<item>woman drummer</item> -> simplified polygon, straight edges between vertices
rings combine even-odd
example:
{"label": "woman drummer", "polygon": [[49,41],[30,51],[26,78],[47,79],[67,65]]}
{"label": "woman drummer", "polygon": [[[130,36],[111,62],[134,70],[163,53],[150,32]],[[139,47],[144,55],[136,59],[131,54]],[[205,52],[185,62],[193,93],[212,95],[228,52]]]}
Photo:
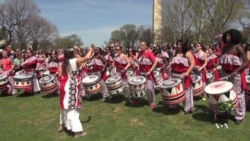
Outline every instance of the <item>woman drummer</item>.
{"label": "woman drummer", "polygon": [[114,65],[116,68],[116,74],[117,76],[121,76],[123,81],[124,87],[124,93],[127,100],[129,97],[130,92],[129,89],[128,80],[126,74],[126,73],[128,69],[131,65],[131,64],[127,56],[123,53],[122,52],[122,48],[121,46],[117,46],[115,47],[116,53],[114,57]]}
{"label": "woman drummer", "polygon": [[219,59],[218,56],[216,56],[214,52],[215,52],[216,49],[215,48],[210,46],[207,51],[208,51],[207,54],[207,59],[208,61],[206,67],[207,72],[212,74],[214,78],[214,81],[218,81],[220,80],[219,77],[219,72],[217,68],[215,67],[217,67],[219,63]]}
{"label": "woman drummer", "polygon": [[101,92],[103,97],[104,102],[105,101],[108,100],[109,94],[109,92],[106,84],[105,81],[108,77],[107,76],[106,70],[108,63],[107,65],[107,60],[105,58],[102,53],[102,49],[99,47],[95,47],[94,51],[94,55],[89,61],[87,65],[88,66],[87,73],[89,75],[97,75],[101,78],[100,80],[100,84],[102,88]]}
{"label": "woman drummer", "polygon": [[[202,45],[204,44],[198,43],[197,42],[195,46],[197,51],[195,54],[196,57],[195,62],[195,70],[198,70],[195,72],[199,72],[198,76],[199,75],[200,75],[202,79],[203,85],[203,87],[205,87],[207,83],[206,70],[206,66],[208,61],[207,59],[207,55],[205,51],[205,47]],[[205,98],[203,95],[203,100],[205,100]]]}
{"label": "woman drummer", "polygon": [[[181,40],[180,40],[176,42],[177,48],[176,53],[172,59],[170,65],[172,69],[172,77],[174,77],[181,78],[183,82],[184,86],[184,91],[186,98],[184,104],[184,113],[187,114],[192,113],[194,109],[193,97],[193,93],[192,82],[190,74],[195,66],[195,60],[193,55],[191,51],[191,46],[186,41],[185,43]],[[177,107],[177,105],[169,105],[170,109],[176,109]]]}
{"label": "woman drummer", "polygon": [[74,133],[74,137],[78,137],[83,136],[87,134],[86,132],[83,132],[83,130],[81,122],[79,118],[80,114],[81,102],[81,96],[79,93],[81,77],[78,67],[80,64],[86,61],[91,57],[93,50],[91,47],[89,51],[85,57],[75,58],[74,51],[73,47],[64,51],[64,56],[65,58],[59,70],[60,81],[61,85],[60,90],[60,106],[62,110],[60,116],[60,125],[59,130],[62,130],[64,125],[68,130],[69,130],[73,132]]}
{"label": "woman drummer", "polygon": [[234,88],[235,87],[238,103],[239,101],[239,108],[236,109],[235,119],[235,123],[236,125],[241,124],[245,117],[246,112],[245,99],[245,91],[243,90],[247,90],[246,78],[245,76],[244,69],[248,67],[249,62],[246,54],[243,49],[240,45],[241,37],[242,37],[240,31],[239,31],[235,29],[231,29],[223,33],[223,35],[222,39],[225,45],[222,50],[222,55],[220,59],[220,64],[222,65],[222,69],[226,74],[230,75],[229,81],[233,83]]}

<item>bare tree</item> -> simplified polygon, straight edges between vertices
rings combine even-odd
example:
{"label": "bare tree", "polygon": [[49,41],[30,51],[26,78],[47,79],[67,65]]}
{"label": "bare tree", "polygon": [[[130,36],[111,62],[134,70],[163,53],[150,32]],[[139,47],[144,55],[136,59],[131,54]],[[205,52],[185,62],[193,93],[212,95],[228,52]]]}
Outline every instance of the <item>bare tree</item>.
{"label": "bare tree", "polygon": [[26,45],[26,39],[28,34],[25,30],[26,25],[32,17],[39,14],[40,12],[40,10],[32,0],[5,0],[5,3],[1,4],[1,8],[0,12],[1,22],[2,26],[6,28],[8,32],[8,42],[9,44],[12,40],[13,34],[15,34],[18,44],[19,47],[24,48]]}

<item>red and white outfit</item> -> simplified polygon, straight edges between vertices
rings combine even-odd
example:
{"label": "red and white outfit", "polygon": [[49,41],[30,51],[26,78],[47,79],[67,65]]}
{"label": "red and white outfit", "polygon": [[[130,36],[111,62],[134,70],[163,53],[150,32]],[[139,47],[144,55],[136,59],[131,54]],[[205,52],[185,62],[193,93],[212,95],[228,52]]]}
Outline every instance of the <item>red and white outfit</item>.
{"label": "red and white outfit", "polygon": [[109,93],[106,85],[104,81],[107,79],[106,71],[102,72],[104,69],[104,65],[101,59],[95,58],[93,58],[88,64],[87,74],[90,75],[97,75],[101,78],[100,80],[100,84],[102,88],[101,92],[103,96],[104,100],[105,99],[109,96]]}
{"label": "red and white outfit", "polygon": [[161,81],[157,82],[159,86],[159,84],[160,82],[168,79],[166,78],[168,77],[165,69],[164,68],[164,64],[165,66],[163,59],[160,57],[157,56],[155,57],[157,61],[157,65],[155,69],[155,71],[158,71],[159,72],[161,76],[160,75],[160,80]]}
{"label": "red and white outfit", "polygon": [[[198,52],[194,55],[196,56],[195,61],[195,65],[201,67],[204,65],[205,61],[205,59],[203,55],[202,55]],[[207,80],[205,68],[204,68],[199,72],[201,73],[201,77],[204,84],[204,88],[207,83]]]}
{"label": "red and white outfit", "polygon": [[59,93],[60,86],[60,82],[58,80],[57,76],[55,75],[58,71],[59,67],[59,62],[53,61],[52,60],[48,62],[47,69],[49,70],[50,74],[55,76],[56,81],[58,89],[58,95],[60,92]]}
{"label": "red and white outfit", "polygon": [[16,89],[14,87],[14,82],[13,77],[14,73],[13,75],[13,70],[11,70],[12,68],[12,63],[10,58],[3,58],[2,61],[3,69],[2,67],[3,74],[9,75],[8,76],[8,77],[10,84],[7,84],[8,94],[12,94],[13,95],[17,93]]}
{"label": "red and white outfit", "polygon": [[[233,83],[234,89],[235,87],[237,97],[239,104],[239,108],[236,109],[235,119],[238,120],[243,120],[245,116],[246,112],[245,99],[245,90],[247,90],[247,86],[245,74],[243,69],[241,72],[237,74],[231,79],[228,80]],[[223,54],[220,59],[220,63],[222,66],[222,70],[229,75],[235,70],[243,64],[242,60],[240,57],[240,56],[233,54]]]}
{"label": "red and white outfit", "polygon": [[83,131],[82,125],[80,120],[79,118],[80,114],[80,110],[82,102],[80,93],[80,83],[82,79],[77,67],[76,59],[75,58],[69,60],[70,66],[72,71],[69,73],[60,77],[60,81],[61,85],[60,90],[60,107],[62,111],[61,112],[60,119],[60,123],[64,123],[66,128],[69,130],[71,130],[73,132],[79,132]]}
{"label": "red and white outfit", "polygon": [[129,89],[128,80],[126,75],[126,71],[124,71],[126,66],[127,66],[127,62],[124,57],[123,59],[121,56],[122,55],[116,55],[114,58],[114,60],[116,68],[116,74],[117,76],[121,76],[122,80],[123,80],[125,95],[127,97],[129,97],[130,92]]}
{"label": "red and white outfit", "polygon": [[[139,71],[138,69],[137,75],[145,75],[145,73],[149,72],[149,71],[151,68],[156,59],[152,51],[151,50],[148,50],[144,51],[145,52],[139,54],[138,59]],[[148,92],[148,96],[149,104],[152,105],[150,106],[155,105],[155,90],[154,85],[156,82],[155,83],[155,78],[153,74],[153,72],[150,72],[152,73],[147,76],[146,88]]]}
{"label": "red and white outfit", "polygon": [[33,92],[39,92],[41,90],[38,82],[37,75],[35,72],[36,67],[37,63],[37,58],[34,56],[32,56],[28,58],[24,61],[23,66],[24,70],[27,72],[35,73],[33,75]]}
{"label": "red and white outfit", "polygon": [[206,69],[208,72],[213,74],[215,81],[219,81],[220,80],[219,76],[220,78],[219,73],[216,67],[217,63],[218,65],[219,58],[214,54],[210,54],[209,56],[208,54],[207,60],[208,58],[207,66],[206,64]]}
{"label": "red and white outfit", "polygon": [[[188,71],[190,65],[187,58],[186,57],[175,56],[172,60],[170,64],[171,64],[172,70],[172,77],[182,78],[182,73],[184,73]],[[186,98],[184,104],[184,111],[189,112],[187,111],[192,111],[194,107],[193,96],[192,80],[190,75],[182,79],[185,92],[185,96]]]}
{"label": "red and white outfit", "polygon": [[108,55],[105,55],[105,58],[108,62],[108,69],[107,67],[109,74],[109,76],[114,76],[115,74],[115,67],[112,66],[114,61],[111,55],[110,54],[106,54]]}

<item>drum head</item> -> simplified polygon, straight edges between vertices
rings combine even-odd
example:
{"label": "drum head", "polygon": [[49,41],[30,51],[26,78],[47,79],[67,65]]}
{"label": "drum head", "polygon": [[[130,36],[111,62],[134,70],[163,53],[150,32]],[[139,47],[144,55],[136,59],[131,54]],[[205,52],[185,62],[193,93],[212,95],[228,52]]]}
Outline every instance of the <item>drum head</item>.
{"label": "drum head", "polygon": [[99,79],[100,78],[96,75],[92,75],[88,76],[82,79],[82,83],[85,84],[92,84],[96,83]]}
{"label": "drum head", "polygon": [[250,76],[246,76],[246,81],[249,85],[250,81]]}
{"label": "drum head", "polygon": [[146,78],[142,76],[136,76],[129,79],[129,84],[136,85],[140,85],[145,83],[146,82]]}
{"label": "drum head", "polygon": [[161,88],[172,88],[181,83],[181,79],[177,78],[173,78],[171,79],[170,79],[163,81],[160,85]]}
{"label": "drum head", "polygon": [[32,75],[30,74],[24,74],[20,75],[16,75],[13,77],[14,79],[21,80],[32,79]]}
{"label": "drum head", "polygon": [[54,78],[54,76],[52,75],[47,75],[49,76],[45,76],[41,78],[40,77],[39,83],[42,83],[40,84],[51,82]]}
{"label": "drum head", "polygon": [[126,75],[129,76],[133,75],[133,71],[128,71],[127,70]]}
{"label": "drum head", "polygon": [[109,77],[106,81],[105,83],[109,84],[114,83],[121,79],[121,77],[119,76],[112,76],[114,77]]}
{"label": "drum head", "polygon": [[3,80],[7,78],[9,76],[5,74],[0,74],[0,80]]}
{"label": "drum head", "polygon": [[214,95],[223,94],[226,92],[227,92],[233,88],[233,84],[231,82],[225,81],[219,81],[212,83],[206,86],[205,88],[205,92],[208,94]]}
{"label": "drum head", "polygon": [[18,71],[14,74],[17,75],[21,75],[25,73],[25,71],[23,70],[19,70],[21,71]]}

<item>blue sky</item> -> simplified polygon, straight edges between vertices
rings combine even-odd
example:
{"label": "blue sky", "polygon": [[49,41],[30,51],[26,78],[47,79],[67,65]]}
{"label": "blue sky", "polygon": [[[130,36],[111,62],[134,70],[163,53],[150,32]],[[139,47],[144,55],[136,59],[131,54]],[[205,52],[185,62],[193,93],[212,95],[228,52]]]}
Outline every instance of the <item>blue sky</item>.
{"label": "blue sky", "polygon": [[93,43],[96,45],[100,46],[104,45],[104,41],[108,41],[111,35],[111,31],[118,29],[122,26],[126,24],[145,25],[152,25],[152,10],[153,0],[33,0],[41,10],[41,15],[52,23],[57,26],[61,36],[65,36],[73,34],[76,34],[81,37],[82,41],[84,42],[84,46],[87,46]]}

